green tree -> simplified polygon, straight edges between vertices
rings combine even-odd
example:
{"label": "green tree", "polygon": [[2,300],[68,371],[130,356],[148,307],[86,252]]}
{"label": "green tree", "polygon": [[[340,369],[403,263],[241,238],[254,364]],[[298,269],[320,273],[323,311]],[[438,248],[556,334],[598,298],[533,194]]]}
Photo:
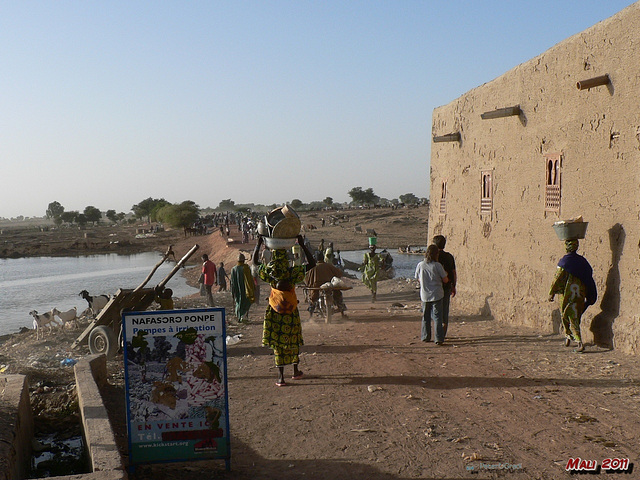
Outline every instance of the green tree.
{"label": "green tree", "polygon": [[166,206],[171,204],[167,201],[163,199],[159,199],[161,200],[158,200],[153,208],[149,217],[150,221],[159,221],[157,215],[160,210],[161,209]]}
{"label": "green tree", "polygon": [[326,206],[331,207],[333,204],[333,198],[328,196],[323,201],[323,202]]}
{"label": "green tree", "polygon": [[217,208],[224,211],[233,210],[235,209],[235,202],[230,199],[221,200]]}
{"label": "green tree", "polygon": [[306,205],[306,209],[309,211],[318,211],[323,209],[326,205],[324,202],[318,201],[313,201]]}
{"label": "green tree", "polygon": [[72,224],[77,221],[76,220],[79,213],[78,211],[66,211],[68,212],[63,212],[60,216],[61,220],[66,223]]}
{"label": "green tree", "polygon": [[291,207],[295,210],[300,210],[303,206],[304,205],[302,201],[298,199],[293,199],[290,203]]}
{"label": "green tree", "polygon": [[364,190],[360,187],[353,187],[348,193],[354,203],[362,205],[369,204],[375,204],[380,198],[373,192],[372,188],[368,188]]}
{"label": "green tree", "polygon": [[419,198],[415,195],[412,193],[406,193],[408,194],[400,195],[399,198],[400,202],[404,203],[405,204],[415,204],[419,203]]}
{"label": "green tree", "polygon": [[150,197],[131,207],[131,208],[136,218],[141,219],[146,217],[148,222],[152,221],[152,215],[156,215],[154,214],[163,207],[171,204],[162,198],[160,199],[154,199]]}
{"label": "green tree", "polygon": [[102,217],[102,215],[99,209],[93,206],[86,206],[83,212],[84,216],[85,217],[87,222],[91,222],[95,225],[97,223],[99,223],[99,221]]}
{"label": "green tree", "polygon": [[87,220],[86,216],[82,213],[78,213],[75,218],[75,221],[81,226],[85,226],[87,222]]}
{"label": "green tree", "polygon": [[110,210],[107,210],[105,215],[111,222],[116,223],[117,223],[118,219],[116,211],[112,209],[108,209]]}
{"label": "green tree", "polygon": [[46,218],[51,219],[51,218],[55,219],[61,216],[64,211],[64,207],[58,202],[54,201],[49,204],[47,209],[46,212]]}
{"label": "green tree", "polygon": [[188,227],[198,220],[199,216],[199,206],[191,201],[185,201],[179,204],[170,204],[160,208],[157,214],[158,220],[174,228],[181,228]]}
{"label": "green tree", "polygon": [[124,212],[121,212],[116,215],[117,221],[121,222],[125,219],[126,215]]}

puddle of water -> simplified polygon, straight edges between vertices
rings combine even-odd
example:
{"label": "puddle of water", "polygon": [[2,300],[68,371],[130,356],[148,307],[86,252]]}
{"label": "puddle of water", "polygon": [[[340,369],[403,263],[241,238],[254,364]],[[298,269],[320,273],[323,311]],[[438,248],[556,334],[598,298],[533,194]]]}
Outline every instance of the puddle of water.
{"label": "puddle of water", "polygon": [[44,449],[40,452],[34,452],[32,456],[30,478],[43,478],[90,473],[88,457],[85,450],[82,436],[75,436],[63,439],[58,438],[58,434],[49,434],[35,437],[36,442]]}

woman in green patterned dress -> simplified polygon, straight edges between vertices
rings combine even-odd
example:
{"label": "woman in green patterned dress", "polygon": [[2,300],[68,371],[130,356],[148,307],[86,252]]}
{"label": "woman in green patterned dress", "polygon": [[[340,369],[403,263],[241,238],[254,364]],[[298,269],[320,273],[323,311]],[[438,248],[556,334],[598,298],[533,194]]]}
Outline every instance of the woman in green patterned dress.
{"label": "woman in green patterned dress", "polygon": [[[293,364],[293,374],[292,379],[301,379],[304,373],[298,368],[299,360],[299,348],[303,343],[300,317],[298,309],[298,302],[295,292],[295,284],[303,281],[307,270],[315,267],[315,262],[303,239],[299,234],[297,240],[305,254],[309,264],[290,267],[287,250],[280,249],[272,250],[272,257],[268,264],[260,264],[258,272],[259,277],[271,285],[271,292],[265,315],[263,329],[263,345],[268,346],[273,349],[275,357],[275,363],[278,368],[278,375],[277,386],[286,386],[284,375],[284,366]],[[263,239],[261,235],[253,253],[253,263],[258,266],[259,262],[260,249],[263,243]]]}
{"label": "woman in green patterned dress", "polygon": [[362,270],[362,282],[372,291],[372,302],[376,301],[378,279],[380,272],[381,260],[380,255],[376,254],[376,245],[371,243],[369,252],[365,253],[362,266],[360,267]]}

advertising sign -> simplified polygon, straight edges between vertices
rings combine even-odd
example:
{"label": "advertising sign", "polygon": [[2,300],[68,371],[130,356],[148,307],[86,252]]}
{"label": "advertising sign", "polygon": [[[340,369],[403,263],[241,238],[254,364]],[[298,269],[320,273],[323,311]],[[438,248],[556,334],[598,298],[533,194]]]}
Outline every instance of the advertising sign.
{"label": "advertising sign", "polygon": [[123,312],[123,324],[129,453],[129,463],[132,468],[137,464],[202,459],[225,459],[228,469],[230,460],[225,320],[225,311],[221,308],[134,312]]}

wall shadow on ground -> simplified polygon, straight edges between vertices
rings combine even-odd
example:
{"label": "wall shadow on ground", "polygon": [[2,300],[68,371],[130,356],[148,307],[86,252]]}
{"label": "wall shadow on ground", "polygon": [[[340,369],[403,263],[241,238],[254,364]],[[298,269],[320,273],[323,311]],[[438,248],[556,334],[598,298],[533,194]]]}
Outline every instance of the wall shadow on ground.
{"label": "wall shadow on ground", "polygon": [[[404,291],[385,293],[377,293],[376,303],[384,302],[403,303],[420,303],[419,289],[414,291]],[[346,303],[350,300],[360,302],[371,303],[371,294],[367,293],[358,295],[350,295],[350,291],[344,291],[343,296]]]}
{"label": "wall shadow on ground", "polygon": [[466,388],[520,388],[545,386],[605,388],[625,388],[631,386],[640,386],[640,379],[584,379],[562,378],[516,378],[494,377],[462,376],[404,376],[381,376],[355,377],[351,379],[350,385],[412,385],[428,389],[439,389],[446,390]]}
{"label": "wall shadow on ground", "polygon": [[523,344],[534,344],[539,343],[543,339],[556,339],[557,335],[547,335],[543,336],[537,335],[492,335],[468,337],[459,337],[455,336],[455,332],[451,332],[445,341],[444,347],[446,347],[448,342],[450,342],[458,346],[465,345],[476,345]]}
{"label": "wall shadow on ground", "polygon": [[[418,310],[413,314],[400,310],[392,310],[387,317],[372,317],[362,318],[354,317],[348,319],[350,323],[359,324],[366,324],[392,322],[396,323],[403,322],[420,322],[423,314]],[[345,321],[340,322],[336,321],[332,321],[332,323],[348,323]]]}
{"label": "wall shadow on ground", "polygon": [[471,323],[492,322],[495,320],[492,316],[488,316],[480,314],[475,315],[450,315],[449,324],[462,323]]}
{"label": "wall shadow on ground", "polygon": [[[348,478],[374,480],[404,480],[410,478],[383,472],[370,465],[351,460],[331,459],[306,459],[288,458],[280,460],[265,458],[259,454],[246,443],[232,438],[231,443],[231,471],[225,470],[225,460],[184,462],[137,466],[135,473],[128,477],[132,480],[144,480],[166,478],[170,479],[185,478],[213,478],[223,480],[252,480],[256,479],[271,480],[328,479]],[[461,476],[439,479],[450,480],[464,478],[476,478],[476,476],[468,476],[461,472]],[[433,477],[420,477],[428,480]]]}
{"label": "wall shadow on ground", "polygon": [[608,230],[611,253],[611,265],[608,272],[605,283],[605,289],[602,295],[600,304],[601,312],[594,316],[589,328],[594,336],[594,343],[600,347],[609,348],[613,348],[613,324],[615,320],[619,315],[621,299],[620,294],[620,278],[619,263],[621,258],[626,237],[623,225],[617,223]]}
{"label": "wall shadow on ground", "polygon": [[[362,353],[369,350],[379,348],[392,348],[388,346],[374,345],[317,345],[305,343],[301,348],[301,353],[306,354],[314,353],[323,354],[343,354]],[[227,348],[227,357],[242,357],[247,355],[256,356],[268,356],[273,355],[273,351],[269,347],[251,346],[242,346],[234,345]]]}

